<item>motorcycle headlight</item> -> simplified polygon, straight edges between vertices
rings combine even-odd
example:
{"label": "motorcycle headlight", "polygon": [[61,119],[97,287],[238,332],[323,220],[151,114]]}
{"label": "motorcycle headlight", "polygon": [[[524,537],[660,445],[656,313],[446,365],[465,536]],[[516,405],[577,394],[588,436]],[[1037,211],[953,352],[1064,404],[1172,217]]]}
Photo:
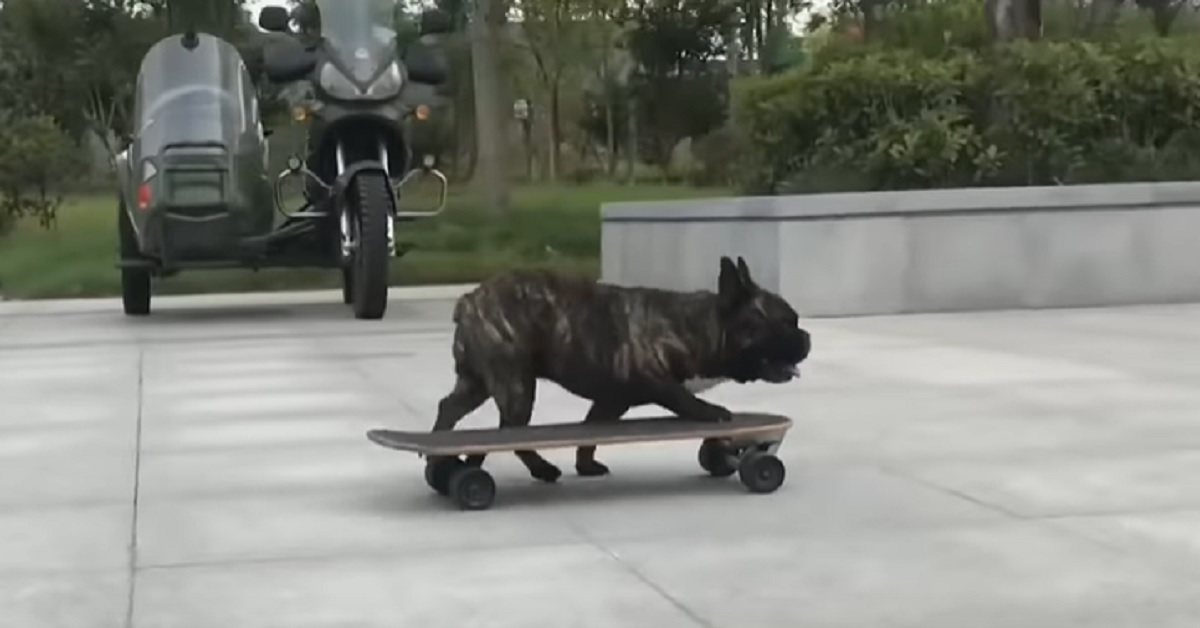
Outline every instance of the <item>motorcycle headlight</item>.
{"label": "motorcycle headlight", "polygon": [[369,85],[365,91],[361,90],[348,78],[331,63],[327,63],[322,69],[319,76],[319,83],[322,89],[334,97],[344,99],[353,99],[365,97],[372,99],[384,99],[394,97],[399,93],[403,83],[403,77],[397,64],[393,62],[376,80]]}
{"label": "motorcycle headlight", "polygon": [[352,99],[360,95],[358,87],[347,77],[331,63],[325,63],[319,75],[319,85],[324,91],[337,98]]}
{"label": "motorcycle headlight", "polygon": [[397,63],[393,62],[388,67],[367,89],[367,96],[373,98],[390,98],[395,96],[399,93],[403,83],[403,78],[401,72]]}

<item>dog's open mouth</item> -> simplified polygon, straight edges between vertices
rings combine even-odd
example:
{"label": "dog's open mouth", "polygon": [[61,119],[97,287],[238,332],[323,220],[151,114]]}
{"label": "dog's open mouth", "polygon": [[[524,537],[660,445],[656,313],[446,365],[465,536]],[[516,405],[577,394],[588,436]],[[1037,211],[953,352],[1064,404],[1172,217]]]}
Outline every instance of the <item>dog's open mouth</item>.
{"label": "dog's open mouth", "polygon": [[785,383],[800,376],[798,365],[794,364],[779,362],[765,361],[761,368],[761,377],[764,381],[772,383]]}

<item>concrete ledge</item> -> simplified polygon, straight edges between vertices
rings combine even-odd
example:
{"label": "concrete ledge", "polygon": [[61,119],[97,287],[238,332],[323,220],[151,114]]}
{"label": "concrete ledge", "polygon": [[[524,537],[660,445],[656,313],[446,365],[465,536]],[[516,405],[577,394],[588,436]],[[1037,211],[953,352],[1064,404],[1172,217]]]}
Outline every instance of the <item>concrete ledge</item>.
{"label": "concrete ledge", "polygon": [[684,289],[715,288],[719,255],[743,255],[761,283],[781,292],[809,317],[998,309],[1094,306],[1200,301],[1200,181],[1052,187],[990,188],[733,198],[605,205],[602,209],[602,278],[613,283]]}

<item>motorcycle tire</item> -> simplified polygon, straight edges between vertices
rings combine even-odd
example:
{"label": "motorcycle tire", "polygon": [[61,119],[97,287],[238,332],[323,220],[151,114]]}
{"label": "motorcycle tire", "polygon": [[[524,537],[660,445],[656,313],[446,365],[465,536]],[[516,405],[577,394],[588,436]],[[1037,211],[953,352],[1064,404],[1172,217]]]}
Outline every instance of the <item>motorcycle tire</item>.
{"label": "motorcycle tire", "polygon": [[354,203],[353,212],[357,228],[357,241],[352,262],[354,268],[351,274],[352,284],[353,309],[356,319],[380,320],[386,312],[388,296],[388,275],[390,260],[388,248],[388,220],[392,210],[393,201],[389,179],[382,174],[375,172],[363,172],[356,177],[352,186],[350,201]]}

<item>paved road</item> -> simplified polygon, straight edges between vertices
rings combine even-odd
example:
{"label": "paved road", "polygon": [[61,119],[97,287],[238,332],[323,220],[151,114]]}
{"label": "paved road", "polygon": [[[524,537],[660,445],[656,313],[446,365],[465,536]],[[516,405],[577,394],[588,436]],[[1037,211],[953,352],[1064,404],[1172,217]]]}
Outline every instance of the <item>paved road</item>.
{"label": "paved road", "polygon": [[[168,628],[474,626],[529,628],[652,626],[922,628],[1195,627],[1200,603],[1200,306],[820,320],[812,322],[815,352],[803,379],[791,385],[720,386],[709,395],[739,408],[790,413],[799,423],[780,453],[789,466],[789,482],[774,496],[750,496],[735,482],[700,477],[693,443],[600,449],[613,477],[535,484],[510,455],[489,459],[501,492],[491,512],[459,513],[425,487],[417,457],[376,448],[362,436],[370,426],[429,427],[436,402],[450,384],[446,300],[394,301],[386,322],[355,322],[331,294],[159,300],[154,318],[126,321],[113,301],[0,305],[0,624],[7,628]],[[543,386],[535,422],[581,418],[585,405],[557,389]],[[548,454],[570,472],[570,451]],[[495,422],[489,405],[469,425]]]}

